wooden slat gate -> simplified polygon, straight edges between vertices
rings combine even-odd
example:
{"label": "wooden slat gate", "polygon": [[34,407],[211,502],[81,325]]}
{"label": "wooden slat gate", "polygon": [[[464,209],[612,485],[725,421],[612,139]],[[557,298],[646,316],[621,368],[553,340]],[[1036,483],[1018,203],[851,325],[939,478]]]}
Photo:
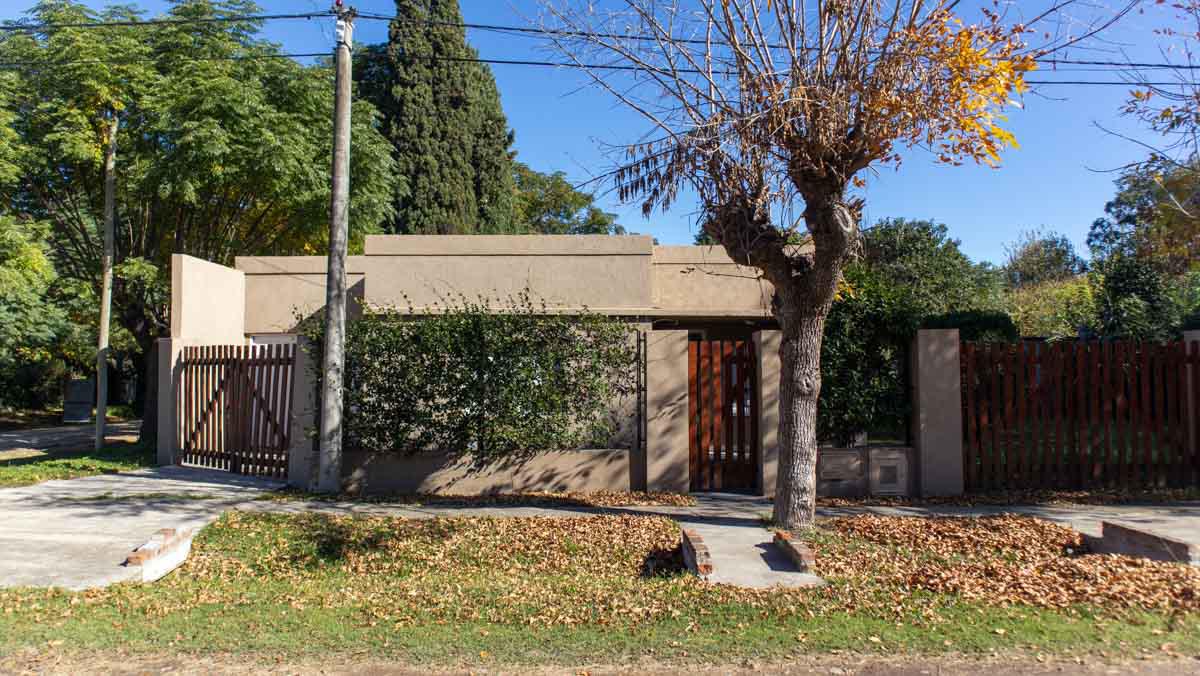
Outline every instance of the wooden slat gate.
{"label": "wooden slat gate", "polygon": [[182,427],[182,449],[180,463],[229,471],[234,473],[285,479],[287,472],[295,345],[219,346],[184,347],[177,414]]}
{"label": "wooden slat gate", "polygon": [[689,393],[690,489],[694,491],[751,491],[756,489],[759,450],[757,384],[757,362],[753,341],[747,339],[735,340],[693,340],[689,341]]}
{"label": "wooden slat gate", "polygon": [[1103,342],[964,343],[961,352],[963,387],[964,479],[967,490],[1116,488],[1200,486],[1200,455],[1196,452],[1194,423],[1200,386],[1200,343]]}

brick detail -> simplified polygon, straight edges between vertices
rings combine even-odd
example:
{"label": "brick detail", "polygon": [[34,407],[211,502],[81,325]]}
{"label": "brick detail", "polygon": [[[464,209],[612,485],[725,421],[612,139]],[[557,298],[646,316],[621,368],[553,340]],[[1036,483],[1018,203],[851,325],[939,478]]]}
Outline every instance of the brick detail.
{"label": "brick detail", "polygon": [[812,573],[815,569],[815,557],[811,549],[804,543],[794,537],[789,531],[776,531],[773,543],[789,557],[801,572]]}
{"label": "brick detail", "polygon": [[690,571],[700,577],[705,578],[713,573],[713,567],[710,552],[700,535],[692,529],[682,528],[682,549],[685,563]]}
{"label": "brick detail", "polygon": [[190,543],[193,534],[190,529],[181,531],[173,528],[165,528],[158,531],[149,541],[138,547],[129,554],[124,562],[125,566],[141,566],[150,561],[166,556],[179,547]]}

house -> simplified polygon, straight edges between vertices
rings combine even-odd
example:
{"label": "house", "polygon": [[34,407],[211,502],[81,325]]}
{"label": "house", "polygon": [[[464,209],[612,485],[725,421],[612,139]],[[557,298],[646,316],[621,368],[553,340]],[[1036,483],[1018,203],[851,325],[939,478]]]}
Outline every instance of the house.
{"label": "house", "polygon": [[[349,257],[347,269],[351,307],[415,309],[418,313],[452,294],[502,296],[527,289],[557,311],[588,310],[622,319],[638,330],[642,370],[638,400],[631,403],[632,431],[611,448],[548,451],[530,459],[497,463],[481,469],[442,455],[348,454],[345,460],[346,481],[371,491],[472,493],[532,490],[735,490],[761,494],[771,492],[775,483],[779,333],[768,309],[773,289],[752,269],[735,264],[719,247],[657,246],[647,236],[380,236],[367,236],[363,255]],[[229,469],[246,443],[237,432],[242,422],[217,420],[237,394],[218,392],[229,380],[217,373],[200,390],[188,389],[193,368],[220,370],[240,353],[229,346],[295,344],[297,319],[319,312],[325,301],[325,257],[238,257],[233,269],[181,255],[172,261],[171,337],[159,341],[160,417],[177,435],[160,435],[159,462],[191,461]],[[314,384],[309,355],[289,347],[289,365],[279,407],[250,403],[251,418],[270,418],[265,437],[277,444],[274,474],[305,487],[315,464]],[[837,464],[847,480],[866,481],[866,454]],[[210,346],[207,361],[200,363],[201,346]],[[256,453],[272,444],[259,440]]]}

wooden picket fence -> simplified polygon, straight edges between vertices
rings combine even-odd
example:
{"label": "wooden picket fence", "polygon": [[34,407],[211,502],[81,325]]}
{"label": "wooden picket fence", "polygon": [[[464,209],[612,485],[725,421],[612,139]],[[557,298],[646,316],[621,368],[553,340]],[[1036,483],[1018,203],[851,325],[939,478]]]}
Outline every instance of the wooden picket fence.
{"label": "wooden picket fence", "polygon": [[963,389],[964,477],[967,490],[1177,487],[1200,485],[1200,455],[1196,451],[1194,423],[1200,389],[1200,343],[1088,342],[1027,342],[1015,343],[964,343],[960,352]]}
{"label": "wooden picket fence", "polygon": [[286,479],[290,439],[291,395],[296,346],[292,345],[219,345],[184,347],[178,405],[178,419],[182,424],[182,463],[243,474]]}

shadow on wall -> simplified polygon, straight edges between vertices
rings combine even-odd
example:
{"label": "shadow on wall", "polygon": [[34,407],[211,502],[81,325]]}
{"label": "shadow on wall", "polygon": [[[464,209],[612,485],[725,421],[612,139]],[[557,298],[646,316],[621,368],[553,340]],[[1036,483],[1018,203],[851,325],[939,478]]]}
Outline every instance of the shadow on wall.
{"label": "shadow on wall", "polygon": [[347,491],[371,494],[489,494],[534,491],[570,492],[627,491],[631,489],[629,449],[597,449],[591,450],[550,451],[528,456],[500,460],[478,467],[470,458],[430,452],[413,454],[348,451],[345,456],[344,483]]}

